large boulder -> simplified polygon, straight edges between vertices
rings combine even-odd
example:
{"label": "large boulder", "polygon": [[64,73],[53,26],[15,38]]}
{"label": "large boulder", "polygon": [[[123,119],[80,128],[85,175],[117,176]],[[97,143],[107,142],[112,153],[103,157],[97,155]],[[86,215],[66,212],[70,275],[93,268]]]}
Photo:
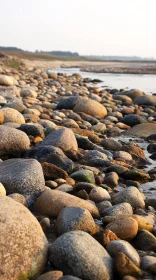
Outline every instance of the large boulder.
{"label": "large boulder", "polygon": [[34,202],[44,189],[45,184],[44,179],[42,168],[40,164],[37,160],[33,159],[9,159],[0,163],[0,181],[4,186],[6,190],[7,194],[18,193],[22,194],[23,195],[27,198],[27,202],[29,206],[30,205]]}
{"label": "large boulder", "polygon": [[0,249],[0,280],[11,280],[32,279],[43,271],[45,265],[47,260],[48,243],[40,225],[36,219],[26,207],[10,198],[4,196],[0,196]]}
{"label": "large boulder", "polygon": [[69,194],[58,190],[47,190],[43,192],[37,200],[34,205],[34,210],[39,213],[43,215],[48,216],[54,218],[56,218],[64,207],[72,206],[77,207],[83,208],[88,210],[92,215],[92,216],[97,217],[100,215],[96,206],[90,202],[84,200],[75,196]]}
{"label": "large boulder", "polygon": [[40,145],[51,145],[59,148],[63,150],[64,151],[74,150],[78,150],[78,147],[76,139],[74,134],[72,130],[68,128],[65,127],[54,131],[49,134],[48,135],[45,139]]}
{"label": "large boulder", "polygon": [[125,135],[129,136],[140,137],[147,137],[151,135],[156,133],[156,124],[154,123],[144,123],[136,125],[135,126],[131,128],[127,131],[126,130]]}
{"label": "large boulder", "polygon": [[25,120],[23,116],[20,112],[15,109],[11,108],[2,108],[4,109],[0,109],[1,112],[3,112],[4,118],[4,123],[11,122],[17,123],[20,124],[24,124],[25,122]]}
{"label": "large boulder", "polygon": [[147,94],[143,96],[139,96],[134,99],[134,104],[141,105],[152,106],[156,106],[156,96],[152,95],[147,95]]}
{"label": "large boulder", "polygon": [[84,100],[76,104],[76,105],[73,110],[75,112],[83,112],[87,114],[92,116],[97,117],[97,116],[103,118],[107,115],[107,111],[105,107],[101,104],[98,102],[94,100],[88,99],[89,100]]}
{"label": "large boulder", "polygon": [[71,275],[76,276],[84,280],[100,280],[104,279],[107,280],[111,279],[112,275],[112,260],[110,256],[104,248],[92,237],[88,233],[80,231],[72,231],[62,235],[54,241],[50,248],[50,262],[55,265],[55,267],[63,271],[63,273]]}
{"label": "large boulder", "polygon": [[28,137],[25,133],[14,128],[1,125],[0,128],[0,156],[13,154],[14,155],[19,155],[23,152],[29,149],[30,143],[30,141]]}
{"label": "large boulder", "polygon": [[5,86],[13,86],[15,83],[15,81],[13,77],[5,75],[0,75],[0,85]]}

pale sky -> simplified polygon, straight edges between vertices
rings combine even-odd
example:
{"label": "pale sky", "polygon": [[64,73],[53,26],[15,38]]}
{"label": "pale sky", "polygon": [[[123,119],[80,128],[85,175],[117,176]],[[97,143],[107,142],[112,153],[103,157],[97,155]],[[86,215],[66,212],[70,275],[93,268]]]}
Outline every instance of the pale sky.
{"label": "pale sky", "polygon": [[39,50],[49,50],[76,51],[83,55],[87,54],[100,55],[135,55],[145,57],[156,57],[156,0],[67,0],[0,0],[0,46],[15,46],[23,49],[32,51]]}

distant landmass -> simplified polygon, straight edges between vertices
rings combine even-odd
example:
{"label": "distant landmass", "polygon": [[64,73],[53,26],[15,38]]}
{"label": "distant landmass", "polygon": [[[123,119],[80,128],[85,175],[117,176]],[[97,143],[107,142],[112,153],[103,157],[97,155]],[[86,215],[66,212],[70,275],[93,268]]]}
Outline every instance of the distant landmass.
{"label": "distant landmass", "polygon": [[[54,56],[62,56],[65,57],[63,56],[71,57],[69,56],[74,57],[80,57],[79,53],[75,52],[65,51],[40,51],[40,54],[41,53],[45,53],[50,54]],[[35,52],[39,52],[39,51],[37,51]]]}
{"label": "distant landmass", "polygon": [[34,52],[25,51],[25,50],[15,47],[8,47],[0,46],[0,51],[3,52],[13,52],[19,53],[17,52],[28,54],[26,53],[37,55],[49,55],[53,57],[60,57],[65,58],[67,57],[73,59],[82,59],[94,61],[106,61],[104,60],[113,61],[155,61],[155,58],[151,57],[145,57],[145,58],[137,56],[127,56],[109,55],[85,55],[81,56],[78,52],[64,51],[56,51],[58,50],[52,51],[47,51],[37,50]]}
{"label": "distant landmass", "polygon": [[106,55],[102,56],[94,55],[90,55],[88,56],[84,56],[87,58],[91,60],[95,59],[98,60],[117,60],[128,61],[126,60],[135,61],[140,61],[144,60],[144,61],[148,60],[147,61],[151,60],[152,61],[156,59],[152,57],[145,57],[145,58],[137,56],[117,56],[113,55],[105,56]]}

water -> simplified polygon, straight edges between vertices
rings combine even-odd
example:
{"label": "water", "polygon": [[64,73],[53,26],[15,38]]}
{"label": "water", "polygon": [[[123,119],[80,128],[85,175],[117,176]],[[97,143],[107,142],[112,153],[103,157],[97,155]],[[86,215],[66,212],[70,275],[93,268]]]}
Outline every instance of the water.
{"label": "water", "polygon": [[[152,75],[126,74],[111,74],[99,73],[83,72],[78,68],[53,68],[55,69],[50,69],[54,72],[61,73],[65,73],[69,75],[76,73],[80,74],[85,78],[98,79],[104,81],[100,83],[99,82],[99,86],[105,88],[109,87],[110,88],[119,88],[117,89],[125,88],[129,89],[136,88],[141,90],[148,94],[155,93],[156,93],[156,75]],[[146,197],[156,196],[156,180],[154,180],[154,181],[139,185],[142,190]],[[143,148],[147,159],[148,159],[151,164],[147,166],[148,167],[144,169],[147,171],[155,167],[155,161],[154,161],[149,158],[150,154],[147,151],[147,147],[148,143],[144,142],[140,143],[138,143],[141,148]],[[122,141],[129,142],[129,138],[126,138],[128,139],[122,137],[121,139]],[[119,137],[116,139],[118,140],[121,138]]]}
{"label": "water", "polygon": [[115,74],[107,73],[109,74],[101,73],[82,72],[79,68],[55,68],[50,70],[54,71],[52,72],[62,73],[66,73],[69,75],[73,75],[71,74],[77,73],[81,74],[84,78],[99,79],[103,81],[103,82],[99,84],[101,88],[102,87],[107,88],[107,87],[111,88],[115,88],[119,89],[124,88],[131,89],[136,88],[141,90],[148,94],[155,93],[156,93],[156,75],[150,75],[130,74]]}

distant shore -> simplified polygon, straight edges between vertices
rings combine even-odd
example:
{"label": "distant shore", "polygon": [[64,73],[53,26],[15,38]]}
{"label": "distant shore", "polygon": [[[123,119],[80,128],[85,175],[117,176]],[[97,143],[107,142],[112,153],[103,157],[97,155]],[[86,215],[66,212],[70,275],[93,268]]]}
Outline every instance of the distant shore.
{"label": "distant shore", "polygon": [[156,62],[139,62],[141,61],[135,62],[121,62],[107,61],[103,62],[87,61],[61,61],[57,60],[53,61],[35,60],[34,61],[30,60],[24,60],[24,61],[28,67],[34,67],[38,66],[44,69],[57,68],[80,68],[82,72],[83,71],[87,72],[104,73],[128,74],[145,74],[156,75]]}

